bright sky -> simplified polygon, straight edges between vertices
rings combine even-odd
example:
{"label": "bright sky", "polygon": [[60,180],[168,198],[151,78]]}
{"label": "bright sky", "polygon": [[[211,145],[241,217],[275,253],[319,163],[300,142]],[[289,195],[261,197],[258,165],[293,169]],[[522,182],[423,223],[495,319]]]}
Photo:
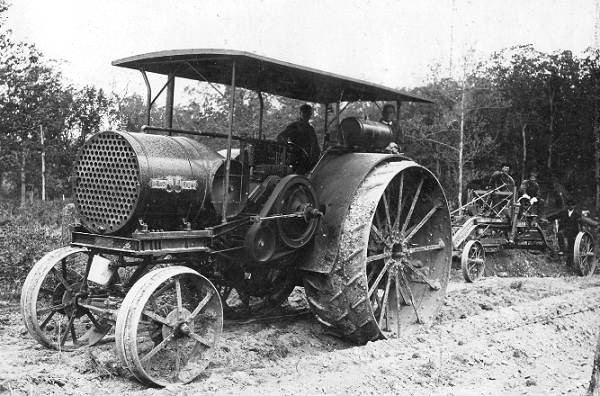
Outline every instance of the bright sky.
{"label": "bright sky", "polygon": [[[413,87],[426,81],[430,64],[440,62],[447,72],[452,52],[455,66],[466,48],[473,48],[480,56],[511,45],[532,43],[540,50],[570,49],[578,53],[593,44],[595,0],[415,0],[407,1],[377,0],[299,0],[281,1],[271,0],[221,1],[185,0],[166,1],[122,0],[87,1],[77,0],[12,0],[8,23],[18,38],[35,43],[48,57],[64,60],[63,73],[76,85],[93,84],[122,93],[127,85],[132,90],[143,92],[143,82],[138,72],[109,66],[112,60],[131,55],[158,50],[190,48],[223,48],[244,50],[287,61],[395,87]],[[454,46],[451,39],[454,24]]]}

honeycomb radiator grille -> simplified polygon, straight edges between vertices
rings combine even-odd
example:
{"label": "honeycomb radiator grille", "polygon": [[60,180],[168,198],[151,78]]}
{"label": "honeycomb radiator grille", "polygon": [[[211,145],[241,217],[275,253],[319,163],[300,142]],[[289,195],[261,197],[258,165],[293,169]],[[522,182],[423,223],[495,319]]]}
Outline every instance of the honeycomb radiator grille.
{"label": "honeycomb radiator grille", "polygon": [[124,227],[134,212],[140,195],[140,171],[136,153],[126,139],[114,132],[103,132],[93,137],[85,143],[78,155],[75,166],[75,174],[76,178],[74,188],[75,201],[82,224],[92,232],[103,233],[110,233],[115,232]]}

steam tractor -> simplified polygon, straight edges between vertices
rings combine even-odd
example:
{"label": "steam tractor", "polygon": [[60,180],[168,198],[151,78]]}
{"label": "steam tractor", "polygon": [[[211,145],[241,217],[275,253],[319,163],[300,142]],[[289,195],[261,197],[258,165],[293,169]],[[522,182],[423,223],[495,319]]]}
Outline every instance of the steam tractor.
{"label": "steam tractor", "polygon": [[[222,331],[224,317],[250,313],[282,303],[297,285],[304,285],[307,300],[317,320],[346,339],[358,344],[402,334],[409,326],[430,321],[445,296],[451,262],[452,246],[450,215],[442,187],[431,172],[405,156],[384,152],[394,135],[387,124],[351,117],[340,121],[341,105],[359,101],[430,102],[397,90],[240,51],[218,50],[175,50],[141,55],[114,61],[114,65],[140,71],[147,87],[147,123],[140,132],[106,131],[91,136],[80,149],[74,166],[73,194],[78,216],[70,245],[48,253],[35,264],[23,286],[21,301],[22,314],[29,334],[46,347],[66,351],[95,344],[113,330],[118,357],[139,381],[152,386],[191,382],[207,367]],[[316,103],[335,109],[333,120],[325,109],[323,151],[317,164],[304,175],[295,171],[308,154],[297,144],[266,139],[263,127],[264,93]],[[229,100],[228,133],[173,128],[173,106],[176,78],[204,81]],[[236,89],[255,91],[261,107],[253,134],[237,133],[234,114]],[[150,112],[158,96],[167,93],[163,126],[150,126]],[[154,98],[148,73],[166,76],[166,82]],[[212,148],[220,142],[224,155]]]}

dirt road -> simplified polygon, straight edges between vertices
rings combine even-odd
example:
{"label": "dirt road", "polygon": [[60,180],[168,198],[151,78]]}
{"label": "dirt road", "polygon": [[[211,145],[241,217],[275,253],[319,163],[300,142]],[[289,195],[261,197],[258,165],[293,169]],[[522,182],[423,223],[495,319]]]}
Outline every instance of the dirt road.
{"label": "dirt road", "polygon": [[[15,308],[0,308],[0,393],[15,394],[195,394],[205,392],[221,394],[419,394],[454,395],[495,394],[583,394],[590,377],[594,348],[600,326],[600,317],[596,311],[600,304],[600,275],[585,279],[576,277],[544,278],[486,278],[474,285],[458,281],[450,284],[448,297],[434,324],[420,327],[398,339],[377,342],[359,347],[349,345],[330,335],[309,315],[284,319],[272,323],[228,324],[218,355],[204,377],[186,387],[162,390],[146,389],[132,380],[116,361],[112,343],[72,353],[51,352],[36,345],[26,333]],[[302,305],[302,293],[298,290],[291,298],[292,305]]]}

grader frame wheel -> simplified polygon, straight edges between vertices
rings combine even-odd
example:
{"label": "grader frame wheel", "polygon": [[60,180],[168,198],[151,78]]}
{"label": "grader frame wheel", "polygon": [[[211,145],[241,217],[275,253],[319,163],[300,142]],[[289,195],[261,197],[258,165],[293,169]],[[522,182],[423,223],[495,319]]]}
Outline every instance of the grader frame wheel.
{"label": "grader frame wheel", "polygon": [[330,274],[306,273],[305,278],[305,288],[310,306],[319,321],[326,326],[340,332],[343,337],[356,343],[363,344],[369,341],[389,337],[398,337],[409,326],[431,320],[442,302],[448,280],[451,261],[451,229],[449,212],[443,191],[435,177],[427,170],[411,162],[392,162],[379,166],[371,171],[355,193],[343,224],[338,255]]}
{"label": "grader frame wheel", "polygon": [[470,240],[464,246],[461,257],[461,267],[463,276],[466,282],[472,283],[479,279],[484,274],[485,268],[485,251],[483,246],[478,240]]}
{"label": "grader frame wheel", "polygon": [[582,231],[577,234],[574,244],[574,263],[580,271],[582,276],[590,276],[594,274],[596,266],[595,247],[593,238],[588,232]]}
{"label": "grader frame wheel", "polygon": [[66,351],[70,351],[99,342],[108,332],[111,326],[89,310],[79,305],[80,301],[102,294],[102,289],[91,289],[86,277],[86,267],[93,257],[86,248],[64,247],[45,254],[35,265],[29,273],[23,285],[20,303],[21,313],[28,331],[39,343],[49,348]]}
{"label": "grader frame wheel", "polygon": [[221,302],[216,289],[210,281],[190,268],[179,266],[174,266],[155,270],[142,277],[128,292],[118,313],[115,332],[116,348],[121,361],[139,381],[152,386],[166,386],[171,384],[188,383],[194,380],[207,367],[219,341],[223,324],[223,312]]}

